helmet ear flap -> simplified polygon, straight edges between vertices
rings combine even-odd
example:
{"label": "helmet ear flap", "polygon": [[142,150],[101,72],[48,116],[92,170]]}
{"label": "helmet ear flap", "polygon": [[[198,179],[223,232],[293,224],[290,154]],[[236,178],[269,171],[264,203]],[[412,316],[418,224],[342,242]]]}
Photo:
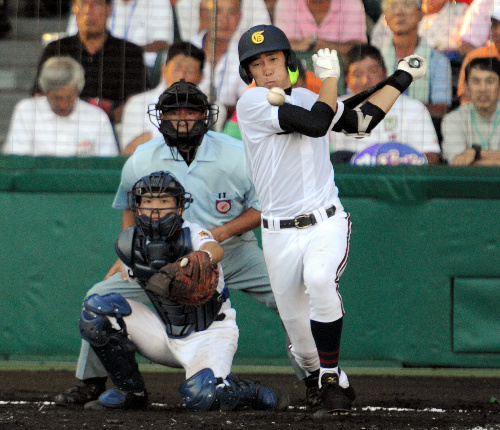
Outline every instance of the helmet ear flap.
{"label": "helmet ear flap", "polygon": [[298,59],[295,52],[291,49],[290,49],[287,55],[286,62],[287,67],[290,78],[291,84],[292,86],[296,84],[299,77]]}
{"label": "helmet ear flap", "polygon": [[244,67],[240,65],[239,68],[239,73],[242,80],[248,85],[252,83],[253,79],[248,72]]}

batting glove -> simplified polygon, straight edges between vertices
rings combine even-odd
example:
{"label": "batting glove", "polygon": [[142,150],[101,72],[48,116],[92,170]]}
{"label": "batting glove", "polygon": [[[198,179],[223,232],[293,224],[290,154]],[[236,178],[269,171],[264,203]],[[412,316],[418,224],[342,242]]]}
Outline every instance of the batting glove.
{"label": "batting glove", "polygon": [[427,61],[422,57],[418,55],[413,54],[404,58],[398,62],[398,70],[402,70],[408,73],[412,76],[412,80],[415,81],[419,79],[426,73],[427,67]]}
{"label": "batting glove", "polygon": [[331,50],[326,48],[318,50],[317,54],[314,54],[312,57],[315,75],[322,81],[327,78],[334,77],[338,79],[340,76],[340,66],[336,50]]}

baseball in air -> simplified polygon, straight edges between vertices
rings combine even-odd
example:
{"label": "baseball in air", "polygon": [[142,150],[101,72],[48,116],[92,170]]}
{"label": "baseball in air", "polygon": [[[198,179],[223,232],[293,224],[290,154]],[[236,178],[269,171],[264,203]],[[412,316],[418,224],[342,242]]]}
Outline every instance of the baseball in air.
{"label": "baseball in air", "polygon": [[278,87],[274,87],[269,90],[269,91],[267,95],[267,99],[270,104],[274,106],[280,106],[284,104],[286,99],[286,95],[284,90],[282,88]]}

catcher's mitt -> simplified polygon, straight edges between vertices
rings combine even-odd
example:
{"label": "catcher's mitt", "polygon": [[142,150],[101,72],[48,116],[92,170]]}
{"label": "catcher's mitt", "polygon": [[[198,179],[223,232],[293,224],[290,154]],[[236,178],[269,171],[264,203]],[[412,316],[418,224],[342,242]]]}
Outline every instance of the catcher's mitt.
{"label": "catcher's mitt", "polygon": [[179,259],[162,267],[159,272],[151,277],[145,287],[146,291],[152,292],[160,296],[168,299],[182,305],[193,306],[201,306],[210,300],[216,291],[219,278],[219,272],[217,264],[212,262],[208,254],[203,251],[194,251]]}

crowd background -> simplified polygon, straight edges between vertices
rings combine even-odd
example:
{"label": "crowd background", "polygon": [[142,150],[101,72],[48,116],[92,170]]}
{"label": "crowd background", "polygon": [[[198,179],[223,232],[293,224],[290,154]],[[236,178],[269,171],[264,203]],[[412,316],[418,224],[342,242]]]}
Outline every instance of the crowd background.
{"label": "crowd background", "polygon": [[[428,122],[421,121],[422,134],[434,133],[440,148],[439,158],[431,157],[429,163],[452,163],[443,155],[443,117],[471,100],[464,81],[466,64],[476,57],[500,57],[497,47],[500,34],[500,0],[238,0],[27,0],[23,3],[9,4],[9,0],[0,0],[0,41],[3,54],[0,59],[0,90],[4,99],[0,135],[2,152],[32,155],[60,155],[55,149],[44,154],[22,141],[22,151],[15,148],[16,117],[24,106],[23,121],[31,115],[34,129],[37,121],[52,121],[37,113],[26,99],[41,95],[38,78],[45,59],[57,53],[74,56],[85,68],[85,86],[78,96],[84,101],[102,108],[107,112],[115,134],[117,154],[128,155],[134,150],[128,144],[151,128],[139,114],[122,119],[123,110],[135,95],[141,95],[144,104],[166,84],[164,69],[167,49],[175,41],[183,40],[202,50],[206,57],[201,78],[196,83],[221,109],[216,129],[238,137],[238,129],[235,108],[236,102],[246,88],[238,73],[237,43],[241,34],[253,24],[274,23],[285,31],[303,66],[300,84],[316,92],[319,85],[311,72],[311,54],[322,48],[337,49],[344,67],[339,84],[339,94],[345,98],[352,94],[354,87],[345,82],[349,75],[349,51],[361,52],[363,44],[378,48],[385,64],[383,75],[393,73],[398,59],[415,52],[429,60],[429,72],[423,81],[412,85],[406,95],[423,103],[425,117],[430,116],[435,130],[428,130]],[[499,149],[500,135],[497,131],[496,109],[480,128],[463,129],[464,145],[470,149],[475,133],[482,144],[483,154]],[[388,139],[395,140],[409,131],[402,130],[423,108],[410,102],[396,115],[387,115],[384,125]],[[104,37],[100,43],[84,35],[104,25],[112,38],[129,44],[122,54],[112,54],[104,48],[111,38]],[[88,131],[102,126],[93,122],[82,127],[74,147],[89,146]],[[125,59],[121,71],[112,73],[105,56],[116,58],[120,55]],[[95,151],[75,151],[74,155],[113,155],[108,151],[100,151],[98,143],[94,142]],[[68,119],[55,114],[52,119],[56,123],[68,123]],[[24,50],[26,34],[30,35],[34,43]],[[345,146],[336,148],[332,139],[330,151],[345,150]],[[29,90],[18,83],[31,79]],[[143,71],[139,70],[138,52],[142,55]],[[352,152],[359,152],[359,143],[353,146]],[[135,127],[136,137],[126,132]],[[400,135],[389,132],[400,127]]]}

